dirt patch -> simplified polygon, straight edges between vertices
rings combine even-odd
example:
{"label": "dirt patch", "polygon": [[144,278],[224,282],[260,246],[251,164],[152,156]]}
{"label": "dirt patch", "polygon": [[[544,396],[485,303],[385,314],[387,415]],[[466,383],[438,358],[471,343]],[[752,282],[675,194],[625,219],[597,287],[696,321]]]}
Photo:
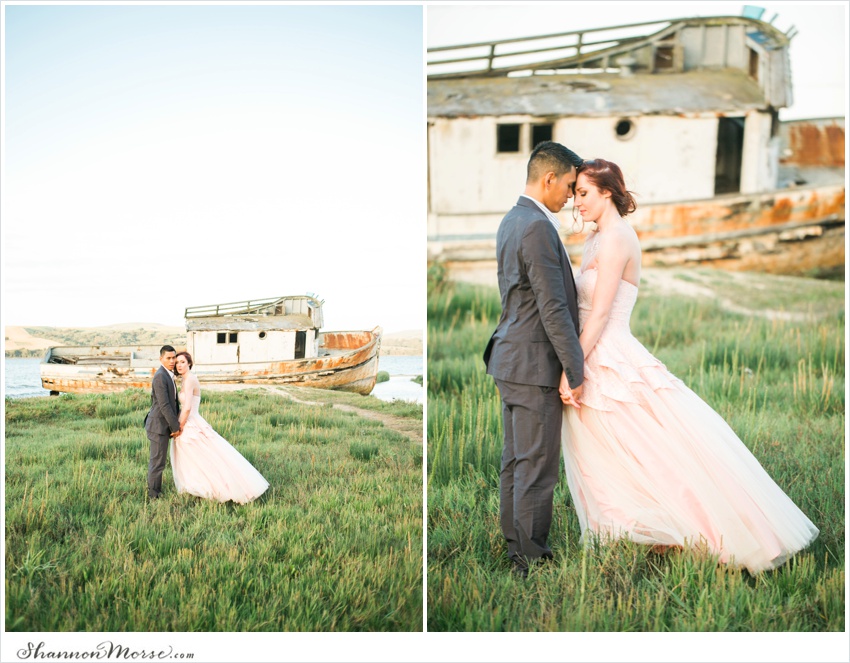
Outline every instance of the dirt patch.
{"label": "dirt patch", "polygon": [[724,286],[718,280],[721,276],[734,282],[737,287],[746,290],[764,290],[768,287],[761,280],[761,275],[741,272],[716,272],[709,274],[694,270],[664,269],[643,268],[640,284],[660,292],[681,295],[714,299],[722,309],[737,314],[765,318],[770,320],[803,321],[811,319],[811,314],[807,313],[770,309],[754,309],[743,306],[724,296]]}

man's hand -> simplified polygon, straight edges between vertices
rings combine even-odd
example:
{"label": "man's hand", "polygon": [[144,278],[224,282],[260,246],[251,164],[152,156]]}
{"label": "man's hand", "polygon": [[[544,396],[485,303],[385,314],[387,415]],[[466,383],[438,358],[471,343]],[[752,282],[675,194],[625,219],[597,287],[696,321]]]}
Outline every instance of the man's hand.
{"label": "man's hand", "polygon": [[566,374],[562,372],[559,388],[559,392],[562,402],[566,405],[571,405],[580,410],[580,401],[579,401],[582,391],[583,385],[580,385],[574,389],[570,389]]}
{"label": "man's hand", "polygon": [[581,402],[581,398],[583,391],[583,383],[572,390],[572,395],[577,404],[577,407],[580,407],[579,403]]}

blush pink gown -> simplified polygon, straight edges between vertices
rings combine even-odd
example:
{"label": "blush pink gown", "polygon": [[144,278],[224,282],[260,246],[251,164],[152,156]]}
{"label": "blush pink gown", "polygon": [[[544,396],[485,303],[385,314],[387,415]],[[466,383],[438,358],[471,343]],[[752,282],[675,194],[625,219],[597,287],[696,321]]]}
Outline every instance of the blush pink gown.
{"label": "blush pink gown", "polygon": [[[566,406],[562,434],[567,479],[585,543],[590,532],[604,539],[625,537],[642,544],[706,548],[724,563],[747,568],[751,573],[777,567],[816,538],[819,530],[770,477],[725,421],[646,350],[630,331],[629,322],[639,288],[621,280],[605,330],[586,360],[581,410]],[[595,267],[582,272],[576,281],[581,327],[590,312],[597,274]]]}
{"label": "blush pink gown", "polygon": [[186,493],[220,502],[232,501],[241,504],[248,503],[263,494],[269,485],[267,480],[228,442],[217,433],[199,413],[200,396],[180,391],[179,396],[182,410],[191,409],[182,433],[178,438],[172,438],[170,451],[174,480],[178,493]]}

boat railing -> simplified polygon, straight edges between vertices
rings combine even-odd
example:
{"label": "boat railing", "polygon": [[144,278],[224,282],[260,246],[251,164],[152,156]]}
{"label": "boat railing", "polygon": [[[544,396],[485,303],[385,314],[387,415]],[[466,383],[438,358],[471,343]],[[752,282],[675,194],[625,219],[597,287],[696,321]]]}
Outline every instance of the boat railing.
{"label": "boat railing", "polygon": [[486,41],[460,45],[432,47],[427,50],[428,78],[450,78],[474,76],[498,76],[520,71],[553,69],[581,71],[582,67],[607,70],[611,67],[617,68],[626,63],[617,63],[618,57],[627,55],[636,49],[661,40],[671,39],[680,28],[695,23],[746,24],[781,35],[778,30],[756,18],[746,16],[720,16],[667,19],[577,30],[535,36]]}
{"label": "boat railing", "polygon": [[245,315],[287,315],[295,313],[306,313],[309,308],[317,308],[321,307],[321,302],[313,297],[306,295],[302,296],[290,296],[249,300],[228,303],[189,307],[185,309],[185,319]]}

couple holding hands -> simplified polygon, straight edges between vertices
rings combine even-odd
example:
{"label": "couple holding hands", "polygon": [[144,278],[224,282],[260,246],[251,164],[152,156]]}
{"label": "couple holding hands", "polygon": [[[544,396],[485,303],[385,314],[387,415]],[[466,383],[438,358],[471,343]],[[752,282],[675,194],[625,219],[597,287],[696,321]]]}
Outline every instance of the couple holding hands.
{"label": "couple holding hands", "polygon": [[[631,333],[629,323],[640,284],[641,252],[637,234],[623,218],[637,208],[618,165],[601,159],[583,160],[561,144],[549,141],[537,145],[529,159],[525,192],[502,221],[497,234],[498,279],[503,313],[483,355],[488,373],[494,378],[502,400],[504,435],[500,480],[501,527],[514,572],[525,578],[531,566],[553,557],[547,541],[552,518],[554,489],[558,479],[560,452],[563,447],[566,476],[584,540],[628,538],[638,543],[661,547],[700,547],[727,564],[744,567],[753,573],[777,567],[816,538],[819,530],[781,490],[725,421],[647,350]],[[583,223],[593,222],[576,279],[558,230],[560,223],[556,215],[572,196]]]}
{"label": "couple holding hands", "polygon": [[[150,457],[147,482],[149,499],[158,499],[162,492],[162,476],[170,447],[173,476],[178,493],[187,493],[203,498],[221,502],[232,501],[242,504],[252,501],[264,493],[270,484],[233,446],[218,434],[200,414],[200,386],[197,376],[192,372],[193,360],[188,352],[176,352],[173,346],[165,345],[160,350],[160,366],[152,378],[151,407],[145,419],[145,428],[150,444]],[[181,388],[178,395],[176,376],[181,378]]]}

